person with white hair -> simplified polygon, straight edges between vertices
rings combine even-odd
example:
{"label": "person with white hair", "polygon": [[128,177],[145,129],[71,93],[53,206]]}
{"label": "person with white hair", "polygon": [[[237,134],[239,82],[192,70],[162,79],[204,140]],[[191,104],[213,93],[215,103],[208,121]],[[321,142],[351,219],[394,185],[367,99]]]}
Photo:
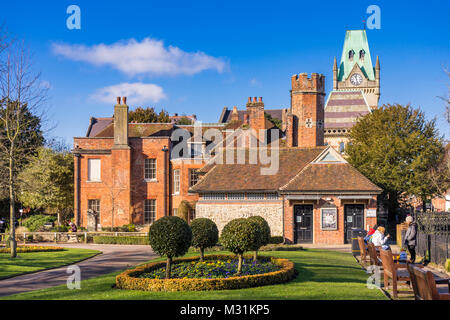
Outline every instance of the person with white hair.
{"label": "person with white hair", "polygon": [[405,235],[404,242],[404,243],[407,248],[409,252],[411,257],[410,259],[411,263],[415,263],[416,255],[415,249],[416,245],[417,231],[417,225],[414,221],[413,217],[411,216],[407,216],[405,221],[409,225]]}

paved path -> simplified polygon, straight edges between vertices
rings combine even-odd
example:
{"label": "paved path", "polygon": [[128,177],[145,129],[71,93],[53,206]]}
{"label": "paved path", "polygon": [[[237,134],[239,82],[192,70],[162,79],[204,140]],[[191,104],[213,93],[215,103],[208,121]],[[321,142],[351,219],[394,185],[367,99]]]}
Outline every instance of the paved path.
{"label": "paved path", "polygon": [[[81,279],[83,280],[117,271],[148,261],[156,256],[148,245],[107,245],[85,244],[57,244],[60,246],[70,248],[83,248],[101,251],[103,253],[91,258],[75,264],[81,268]],[[67,278],[71,275],[66,273],[68,266],[58,268],[15,277],[3,280],[0,280],[0,296],[5,296],[35,290],[47,288],[63,284],[66,284]]]}
{"label": "paved path", "polygon": [[300,244],[303,248],[312,249],[322,249],[336,251],[346,252],[350,253],[352,252],[351,245],[352,244],[340,244],[336,245],[330,244],[329,245],[325,244]]}

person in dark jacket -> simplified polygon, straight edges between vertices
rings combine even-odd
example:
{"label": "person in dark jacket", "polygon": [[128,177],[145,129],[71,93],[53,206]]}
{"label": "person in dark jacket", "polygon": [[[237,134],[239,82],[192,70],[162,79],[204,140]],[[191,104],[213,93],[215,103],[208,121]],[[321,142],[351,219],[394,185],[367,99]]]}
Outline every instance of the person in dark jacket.
{"label": "person in dark jacket", "polygon": [[416,255],[415,249],[416,245],[417,231],[417,224],[413,221],[413,217],[412,216],[408,216],[407,218],[406,216],[406,221],[409,225],[405,235],[405,238],[404,243],[408,250],[410,254],[411,258],[411,263],[415,263]]}

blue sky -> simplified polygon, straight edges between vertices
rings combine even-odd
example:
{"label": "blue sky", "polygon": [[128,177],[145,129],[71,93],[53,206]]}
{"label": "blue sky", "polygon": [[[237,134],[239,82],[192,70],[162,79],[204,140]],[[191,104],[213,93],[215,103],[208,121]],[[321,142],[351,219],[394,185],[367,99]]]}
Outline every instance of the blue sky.
{"label": "blue sky", "polygon": [[[381,30],[367,30],[373,62],[379,54],[381,65],[381,103],[408,103],[421,108],[429,119],[437,117],[440,133],[450,136],[449,127],[443,119],[444,105],[437,97],[447,95],[449,80],[442,69],[450,67],[450,50],[448,13],[450,9],[449,1],[352,1],[351,5],[343,1],[153,1],[31,1],[2,3],[0,20],[15,37],[24,39],[35,54],[36,68],[42,71],[42,79],[50,83],[49,113],[56,127],[47,135],[61,137],[71,144],[73,136],[84,136],[91,116],[112,116],[115,91],[124,89],[128,83],[136,91],[136,103],[129,97],[131,109],[139,105],[166,109],[169,113],[194,114],[204,122],[216,122],[223,107],[244,106],[248,96],[262,96],[267,108],[289,107],[290,76],[295,73],[314,72],[326,74],[326,92],[331,90],[333,57],[340,58],[346,29],[360,29],[367,18],[366,8],[373,3],[381,8]],[[67,6],[77,4],[81,10],[81,30],[69,30],[66,26]],[[139,55],[136,59],[130,57],[129,52]],[[145,57],[150,50],[153,56]]]}

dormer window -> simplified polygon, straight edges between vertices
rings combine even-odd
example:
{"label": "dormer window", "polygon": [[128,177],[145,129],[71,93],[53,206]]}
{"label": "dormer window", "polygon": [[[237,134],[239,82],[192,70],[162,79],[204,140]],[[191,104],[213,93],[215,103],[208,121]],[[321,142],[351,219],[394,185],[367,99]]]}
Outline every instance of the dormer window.
{"label": "dormer window", "polygon": [[356,53],[352,50],[350,50],[348,54],[348,57],[351,62],[353,59],[354,53]]}
{"label": "dormer window", "polygon": [[359,58],[360,60],[364,60],[365,52],[364,50],[360,50],[359,53]]}

